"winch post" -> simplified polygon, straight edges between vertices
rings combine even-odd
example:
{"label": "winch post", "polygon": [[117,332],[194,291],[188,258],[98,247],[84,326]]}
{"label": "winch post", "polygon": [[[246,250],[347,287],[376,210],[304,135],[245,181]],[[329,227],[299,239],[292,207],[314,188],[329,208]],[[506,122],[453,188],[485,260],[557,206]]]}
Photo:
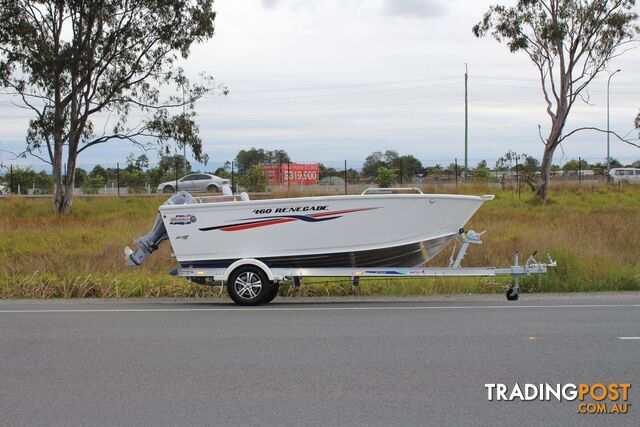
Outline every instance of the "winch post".
{"label": "winch post", "polygon": [[292,279],[292,281],[294,288],[300,288],[301,284],[301,280],[300,276],[293,276]]}
{"label": "winch post", "polygon": [[450,265],[451,268],[460,268],[462,260],[463,260],[470,244],[482,244],[482,241],[480,237],[484,232],[480,233],[470,230],[465,232],[462,228],[459,233],[459,237],[462,242],[460,249],[454,261]]}
{"label": "winch post", "polygon": [[516,248],[514,256],[514,273],[513,274],[514,280],[514,284],[510,291],[510,296],[512,297],[516,297],[519,293],[519,273],[515,271],[517,271],[519,266],[520,250]]}

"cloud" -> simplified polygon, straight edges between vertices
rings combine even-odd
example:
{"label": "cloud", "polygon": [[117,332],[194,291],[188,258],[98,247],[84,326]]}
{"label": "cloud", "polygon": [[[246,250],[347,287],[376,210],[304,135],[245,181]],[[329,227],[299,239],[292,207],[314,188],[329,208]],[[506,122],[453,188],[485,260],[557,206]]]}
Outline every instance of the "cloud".
{"label": "cloud", "polygon": [[442,15],[446,8],[436,0],[383,0],[383,9],[384,13],[393,16],[420,18],[428,18]]}
{"label": "cloud", "polygon": [[273,9],[277,6],[278,0],[262,0],[262,3],[265,8],[269,9]]}

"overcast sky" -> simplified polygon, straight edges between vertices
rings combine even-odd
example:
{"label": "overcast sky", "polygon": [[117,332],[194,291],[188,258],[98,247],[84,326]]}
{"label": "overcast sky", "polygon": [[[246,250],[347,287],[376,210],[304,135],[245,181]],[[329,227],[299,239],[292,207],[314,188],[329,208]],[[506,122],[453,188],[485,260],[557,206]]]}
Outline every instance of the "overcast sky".
{"label": "overcast sky", "polygon": [[[469,158],[472,165],[485,158],[491,163],[509,149],[541,157],[543,146],[538,135],[538,123],[544,134],[550,129],[536,72],[524,54],[514,54],[491,38],[476,39],[470,31],[493,1],[449,0],[217,0],[216,34],[211,41],[194,49],[186,67],[191,76],[205,70],[230,89],[228,97],[213,96],[198,104],[198,121],[206,150],[213,162],[207,169],[232,158],[242,148],[285,149],[295,162],[320,162],[335,166],[346,160],[356,167],[371,151],[391,149],[417,157],[426,164],[462,162],[464,157],[464,75],[466,62],[469,68]],[[611,64],[610,70],[622,69],[611,81],[611,128],[624,136],[633,130],[633,120],[640,106],[640,50],[632,50]],[[606,73],[590,85],[590,105],[576,104],[566,130],[582,126],[606,127]],[[570,138],[554,158],[559,164],[580,155],[595,163],[606,157],[606,134],[585,131]],[[0,116],[3,126],[0,148],[15,151],[23,149],[27,116],[4,97],[0,101]],[[83,165],[123,162],[129,152],[139,152],[127,143],[115,142],[109,146],[85,151],[78,162]],[[627,162],[640,158],[640,150],[611,138],[612,156]],[[7,164],[12,156],[0,151],[0,160]],[[39,164],[34,158],[20,163]]]}

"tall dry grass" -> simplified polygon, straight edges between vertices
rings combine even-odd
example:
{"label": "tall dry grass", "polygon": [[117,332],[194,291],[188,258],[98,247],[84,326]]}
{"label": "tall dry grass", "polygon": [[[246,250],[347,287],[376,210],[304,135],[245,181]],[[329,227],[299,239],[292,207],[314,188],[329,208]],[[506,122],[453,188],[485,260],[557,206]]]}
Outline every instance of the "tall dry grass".
{"label": "tall dry grass", "polygon": [[[128,269],[123,264],[123,248],[135,237],[146,232],[154,220],[158,206],[166,197],[128,198],[103,197],[75,200],[72,215],[60,216],[51,212],[51,200],[30,200],[11,198],[0,199],[0,298],[151,297],[216,296],[220,289],[194,285],[166,274],[176,265],[170,256],[170,247],[167,243],[142,266]],[[560,183],[553,186],[552,202],[543,206],[533,205],[531,193],[481,184],[423,188],[434,193],[496,194],[496,199],[484,205],[467,226],[480,232],[487,229],[484,246],[470,248],[464,264],[470,266],[510,266],[515,248],[520,248],[525,255],[537,249],[540,253],[549,252],[558,262],[558,267],[544,278],[542,291],[640,290],[640,187],[614,187],[598,184],[580,186]],[[362,282],[358,292],[368,295],[404,295],[503,291],[510,279],[444,279],[368,280]],[[336,295],[352,293],[349,283],[327,284],[325,280],[316,280],[314,286],[304,286],[300,291],[283,286],[281,294]],[[435,259],[433,265],[447,265],[450,247]],[[535,288],[537,280],[529,279],[524,286]]]}

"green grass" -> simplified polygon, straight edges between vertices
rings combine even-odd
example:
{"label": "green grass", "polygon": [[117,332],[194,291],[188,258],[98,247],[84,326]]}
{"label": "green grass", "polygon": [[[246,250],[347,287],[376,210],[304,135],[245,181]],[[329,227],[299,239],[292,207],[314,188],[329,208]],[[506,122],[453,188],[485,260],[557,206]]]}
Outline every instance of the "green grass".
{"label": "green grass", "polygon": [[[166,244],[142,266],[128,269],[123,264],[123,249],[133,238],[146,232],[153,223],[157,209],[166,197],[105,198],[75,199],[72,215],[62,216],[52,213],[50,199],[35,200],[14,198],[0,200],[0,298],[149,297],[163,296],[182,297],[220,295],[220,289],[191,284],[167,274],[176,264],[170,256],[170,245]],[[482,247],[471,247],[463,264],[469,266],[509,266],[515,248],[520,248],[525,255],[537,249],[540,255],[549,252],[558,262],[558,266],[543,278],[541,290],[551,292],[640,290],[640,188],[586,187],[555,186],[550,204],[542,206],[532,204],[529,193],[522,193],[522,201],[514,191],[497,191],[495,200],[485,204],[467,226],[478,231],[487,230]],[[510,278],[448,278],[426,279],[362,280],[358,293],[362,295],[424,295],[503,292],[510,282]],[[280,295],[346,295],[352,292],[349,282],[329,283],[324,279],[304,281],[301,290],[283,285]],[[470,194],[496,193],[496,189],[480,186],[461,187],[458,192]],[[448,247],[431,265],[445,266],[451,251]],[[528,278],[524,284],[525,289],[538,289],[537,278]],[[434,192],[443,192],[442,188],[428,188]]]}

